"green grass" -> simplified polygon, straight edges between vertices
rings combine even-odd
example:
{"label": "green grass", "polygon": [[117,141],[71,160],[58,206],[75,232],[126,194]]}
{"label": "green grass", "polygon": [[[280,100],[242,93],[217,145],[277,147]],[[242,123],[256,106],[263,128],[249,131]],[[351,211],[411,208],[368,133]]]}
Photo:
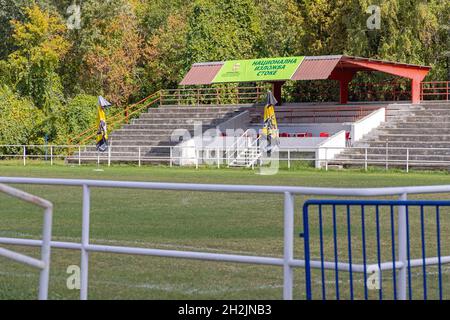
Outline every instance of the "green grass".
{"label": "green grass", "polygon": [[[228,194],[216,193],[108,189],[93,188],[92,192],[91,227],[91,243],[170,249],[233,253],[281,257],[283,252],[283,199],[281,195]],[[282,268],[273,267],[95,253],[90,257],[90,299],[278,299],[282,297]],[[0,176],[64,178],[172,182],[344,187],[373,187],[450,184],[450,176],[444,172],[435,173],[417,172],[409,173],[372,170],[366,173],[359,171],[321,171],[312,169],[282,170],[275,176],[261,176],[250,170],[240,169],[200,169],[156,167],[127,167],[123,166],[103,167],[104,171],[94,171],[95,167],[32,165],[24,167],[11,162],[1,164]],[[51,200],[55,205],[53,240],[80,242],[81,233],[81,187],[32,186],[20,185],[19,188]],[[40,210],[4,195],[0,195],[0,237],[40,238],[42,218]],[[0,299],[34,299],[37,295],[38,271],[0,258]],[[50,299],[78,299],[79,291],[66,289],[67,266],[80,264],[80,252],[54,249],[52,255]],[[367,212],[368,261],[372,263],[376,253],[373,212]],[[346,219],[344,212],[338,211],[340,260],[346,261]],[[360,217],[355,215],[352,226],[354,261],[361,262],[360,235]],[[383,260],[390,260],[388,216],[385,212],[382,218]],[[300,269],[295,272],[295,298],[304,299],[304,272]],[[325,231],[327,260],[333,260],[331,220],[327,220]],[[311,216],[312,256],[318,258],[317,218]],[[434,255],[433,233],[434,223],[432,214],[427,214],[427,237],[430,255]],[[300,211],[305,198],[297,195],[295,230],[299,233],[302,229]],[[420,258],[419,229],[413,229],[410,234],[414,237],[412,255]],[[436,270],[429,268],[430,297],[436,297]],[[330,299],[334,293],[334,272],[327,272],[327,288]],[[348,294],[348,274],[340,272],[341,294]],[[295,258],[303,258],[303,241],[296,236],[295,245]],[[421,269],[414,269],[414,289],[421,293]],[[320,271],[313,271],[315,296],[319,297]],[[355,275],[356,297],[362,298],[363,281]],[[387,298],[392,297],[389,275],[385,275],[383,282]],[[38,249],[6,246],[38,257]],[[450,221],[442,220],[443,236],[448,236]],[[427,195],[420,198],[433,199],[447,199],[449,195]],[[411,225],[419,223],[417,213],[411,213]],[[445,244],[442,250],[448,254],[449,245]],[[374,291],[369,294],[375,298],[378,292]],[[450,280],[445,271],[444,282]]]}

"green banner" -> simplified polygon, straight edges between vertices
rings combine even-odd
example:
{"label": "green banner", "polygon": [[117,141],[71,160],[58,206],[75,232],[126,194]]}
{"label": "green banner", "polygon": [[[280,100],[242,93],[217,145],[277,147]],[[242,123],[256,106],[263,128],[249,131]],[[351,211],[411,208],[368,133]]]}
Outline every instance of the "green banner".
{"label": "green banner", "polygon": [[293,75],[303,60],[304,56],[299,56],[297,57],[271,58],[248,60],[240,60],[226,61],[212,82],[213,83],[238,82],[272,81],[290,80]]}

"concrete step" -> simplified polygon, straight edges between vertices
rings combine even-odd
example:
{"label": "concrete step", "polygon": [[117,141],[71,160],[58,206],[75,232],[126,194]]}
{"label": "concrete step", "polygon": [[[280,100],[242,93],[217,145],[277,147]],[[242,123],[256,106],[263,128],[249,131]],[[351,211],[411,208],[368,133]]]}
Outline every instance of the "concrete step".
{"label": "concrete step", "polygon": [[406,122],[392,123],[386,123],[379,128],[430,128],[434,127],[437,131],[441,128],[450,128],[450,122],[446,121],[421,122],[414,122],[404,121]]}
{"label": "concrete step", "polygon": [[[129,124],[125,125],[120,129],[115,130],[114,132],[120,130],[152,130],[156,129],[167,130],[172,130],[181,129],[194,130],[196,124],[192,123],[187,124],[183,123],[162,124],[158,123],[153,123],[151,124]],[[206,129],[216,128],[216,126],[214,125],[208,125],[202,124],[203,129],[208,130]]]}
{"label": "concrete step", "polygon": [[153,108],[148,110],[148,113],[152,113],[156,114],[161,113],[165,114],[184,113],[225,113],[241,111],[245,110],[245,108],[239,107],[162,107],[158,108]]}
{"label": "concrete step", "polygon": [[392,142],[393,141],[401,141],[410,142],[419,141],[421,142],[425,140],[428,141],[442,142],[446,142],[446,141],[450,142],[450,135],[448,134],[406,134],[402,133],[398,134],[390,134],[382,133],[377,136],[376,139],[379,140]]}
{"label": "concrete step", "polygon": [[208,112],[196,113],[192,112],[174,113],[157,113],[151,112],[153,113],[144,113],[138,118],[141,119],[149,119],[147,118],[155,119],[159,119],[178,118],[182,119],[201,118],[220,118],[229,117],[235,114],[237,114],[237,112]]}
{"label": "concrete step", "polygon": [[[132,135],[139,136],[144,136],[163,135],[170,136],[172,133],[177,132],[182,132],[180,131],[192,133],[190,134],[194,135],[194,129],[190,127],[190,130],[184,128],[181,128],[177,129],[119,129],[114,131],[111,135],[111,137],[128,136]],[[203,127],[203,131],[204,130],[208,129],[208,127]]]}
{"label": "concrete step", "polygon": [[[450,148],[450,142],[434,141],[389,141],[388,144],[389,148],[415,148],[413,147],[422,148]],[[356,147],[363,147],[366,145],[372,147],[379,147],[384,148],[386,145],[386,141],[377,141],[359,142]]]}
{"label": "concrete step", "polygon": [[377,132],[388,134],[395,134],[399,135],[403,134],[410,135],[418,135],[425,136],[439,134],[441,133],[445,135],[450,135],[450,127],[448,128],[442,128],[436,129],[435,127],[429,128],[417,128],[415,127],[409,128],[382,127],[377,129]]}
{"label": "concrete step", "polygon": [[207,118],[169,118],[165,119],[159,118],[147,118],[143,119],[137,119],[133,120],[131,124],[141,125],[152,124],[166,124],[189,125],[193,125],[198,122],[200,122],[205,125],[214,125],[219,124],[226,120],[227,119]]}

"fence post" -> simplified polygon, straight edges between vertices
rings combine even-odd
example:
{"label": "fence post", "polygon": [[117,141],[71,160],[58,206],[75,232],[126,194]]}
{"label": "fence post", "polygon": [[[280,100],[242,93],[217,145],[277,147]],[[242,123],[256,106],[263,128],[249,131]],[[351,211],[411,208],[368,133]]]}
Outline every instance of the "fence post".
{"label": "fence post", "polygon": [[89,255],[88,250],[86,249],[89,244],[90,213],[90,190],[88,185],[83,185],[83,193],[82,216],[82,231],[81,262],[80,297],[81,300],[87,300],[88,290],[88,277]]}
{"label": "fence post", "polygon": [[81,166],[81,146],[78,146],[78,165]]}
{"label": "fence post", "polygon": [[199,152],[196,148],[195,150],[196,160],[196,169],[200,168],[199,167]]}
{"label": "fence post", "polygon": [[283,296],[283,300],[293,300],[293,269],[290,265],[293,259],[294,253],[294,197],[291,193],[287,192],[284,195],[284,273]]}
{"label": "fence post", "polygon": [[111,146],[109,146],[108,149],[108,167],[110,167],[111,163]]}
{"label": "fence post", "polygon": [[53,146],[50,146],[50,156],[51,166],[53,166]]}
{"label": "fence post", "polygon": [[218,147],[216,150],[217,164],[217,168],[220,169],[220,164],[221,160],[220,158],[221,154],[220,156],[220,151]]}
{"label": "fence post", "polygon": [[172,162],[173,154],[173,149],[174,148],[170,147],[170,159],[169,166],[172,167],[173,165],[173,160]]}
{"label": "fence post", "polygon": [[[398,297],[396,297],[400,300],[406,300],[407,276],[407,263],[408,265],[407,256],[407,233],[406,210],[406,206],[399,206],[398,217],[398,244],[399,260],[403,265],[399,272],[398,281],[397,279]],[[400,196],[399,200],[407,200],[407,194],[405,193]]]}
{"label": "fence post", "polygon": [[141,148],[139,145],[138,150],[138,167],[141,167]]}
{"label": "fence post", "polygon": [[369,170],[368,169],[368,151],[366,146],[365,151],[365,171]]}
{"label": "fence post", "polygon": [[50,269],[50,262],[51,245],[50,245],[52,233],[52,222],[53,208],[46,208],[44,214],[44,220],[42,232],[42,247],[41,258],[45,265],[44,269],[41,270],[40,278],[39,291],[39,300],[47,300],[48,296],[49,275]]}
{"label": "fence post", "polygon": [[288,169],[292,168],[291,167],[290,156],[290,151],[288,148]]}
{"label": "fence post", "polygon": [[388,159],[389,155],[388,150],[388,142],[386,142],[386,151],[385,156],[386,154],[385,169],[388,170],[389,168]]}
{"label": "fence post", "polygon": [[406,160],[406,172],[409,173],[409,148],[407,148],[406,153],[407,151]]}
{"label": "fence post", "polygon": [[325,148],[325,163],[326,171],[328,171],[328,154],[327,156],[328,150],[327,152],[328,148]]}

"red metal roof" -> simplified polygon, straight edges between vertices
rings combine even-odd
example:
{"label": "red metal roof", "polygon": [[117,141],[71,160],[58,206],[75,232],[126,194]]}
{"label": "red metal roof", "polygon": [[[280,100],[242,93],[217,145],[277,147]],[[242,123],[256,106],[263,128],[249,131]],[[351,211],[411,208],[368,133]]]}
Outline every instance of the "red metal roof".
{"label": "red metal roof", "polygon": [[180,83],[180,85],[202,85],[211,84],[213,80],[219,71],[222,67],[224,63],[222,62],[213,62],[209,63],[200,63],[194,64],[190,70],[183,79]]}
{"label": "red metal roof", "polygon": [[333,70],[335,69],[340,60],[341,60],[342,56],[318,56],[316,57],[306,57],[292,77],[291,80],[317,80],[328,79]]}
{"label": "red metal roof", "polygon": [[[342,73],[355,73],[359,71],[376,71],[383,72],[403,77],[423,79],[432,67],[385,61],[366,58],[338,55],[331,55],[329,56],[307,56],[300,65],[290,80],[309,80],[336,79]],[[211,62],[209,63],[200,63],[194,64],[189,72],[181,82],[180,85],[210,85],[224,64],[224,62]]]}

